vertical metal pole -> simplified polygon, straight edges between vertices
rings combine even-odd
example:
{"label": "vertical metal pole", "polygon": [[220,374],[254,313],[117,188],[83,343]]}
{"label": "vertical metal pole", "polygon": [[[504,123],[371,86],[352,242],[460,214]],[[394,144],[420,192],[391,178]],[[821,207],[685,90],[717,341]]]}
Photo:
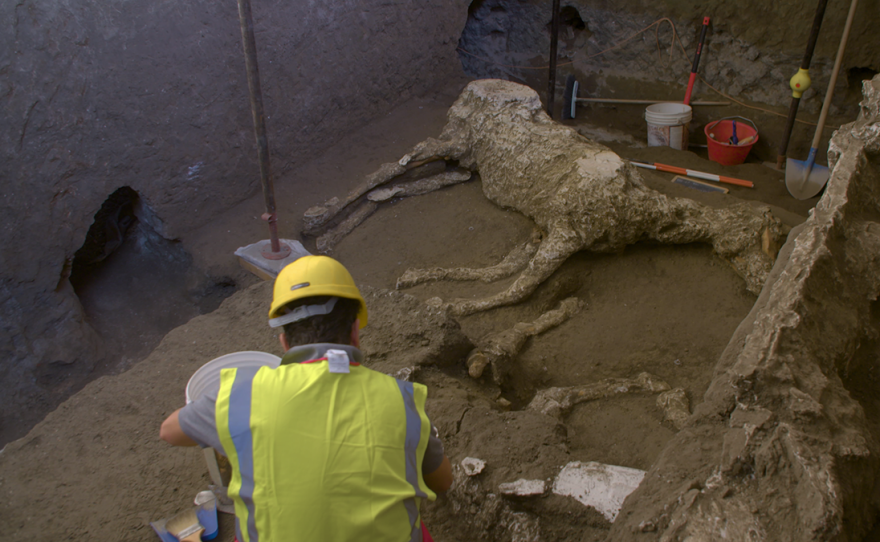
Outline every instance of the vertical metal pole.
{"label": "vertical metal pole", "polygon": [[249,0],[238,0],[238,6],[250,97],[257,147],[262,186],[266,210],[262,218],[267,221],[269,227],[271,252],[263,251],[262,256],[272,259],[281,259],[290,254],[290,248],[286,246],[282,247],[279,242],[277,230],[277,216],[275,203],[273,182],[271,176],[270,164],[260,81],[256,49],[252,14]]}
{"label": "vertical metal pole", "polygon": [[560,0],[553,0],[553,8],[551,27],[551,37],[550,60],[547,107],[547,112],[552,119],[553,115],[555,96],[555,89],[557,65],[557,52],[559,28],[559,12]]}

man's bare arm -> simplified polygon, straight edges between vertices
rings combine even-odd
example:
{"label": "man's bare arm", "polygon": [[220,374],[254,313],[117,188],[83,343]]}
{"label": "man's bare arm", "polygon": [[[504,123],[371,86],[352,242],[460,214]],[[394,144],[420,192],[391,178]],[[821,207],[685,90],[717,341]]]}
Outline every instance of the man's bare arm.
{"label": "man's bare arm", "polygon": [[453,480],[451,464],[448,458],[444,455],[441,465],[431,473],[423,475],[426,484],[430,489],[436,493],[442,493],[446,491],[451,487]]}
{"label": "man's bare arm", "polygon": [[175,446],[195,446],[198,444],[184,433],[180,425],[178,416],[181,409],[177,409],[162,423],[160,430],[160,438],[165,441]]}

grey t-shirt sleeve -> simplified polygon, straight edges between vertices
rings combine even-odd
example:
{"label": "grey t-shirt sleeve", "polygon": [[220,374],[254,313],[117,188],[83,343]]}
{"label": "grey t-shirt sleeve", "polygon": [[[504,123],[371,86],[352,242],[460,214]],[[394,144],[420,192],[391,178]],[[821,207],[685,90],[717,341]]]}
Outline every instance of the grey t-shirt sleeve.
{"label": "grey t-shirt sleeve", "polygon": [[431,431],[423,460],[422,472],[423,476],[432,473],[438,469],[442,463],[445,454],[443,445],[438,436],[436,436],[437,431],[435,426],[431,425]]}
{"label": "grey t-shirt sleeve", "polygon": [[221,453],[225,453],[219,439],[215,415],[217,391],[209,392],[182,408],[178,417],[181,428],[185,434],[195,441],[202,447],[210,447]]}

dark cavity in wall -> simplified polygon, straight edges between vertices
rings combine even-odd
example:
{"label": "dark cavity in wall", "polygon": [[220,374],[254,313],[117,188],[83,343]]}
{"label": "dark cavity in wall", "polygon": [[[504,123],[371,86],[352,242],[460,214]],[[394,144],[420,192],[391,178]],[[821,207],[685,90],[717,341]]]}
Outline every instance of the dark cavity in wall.
{"label": "dark cavity in wall", "polygon": [[509,72],[503,65],[506,61],[506,55],[509,51],[508,34],[510,30],[508,11],[502,0],[474,0],[469,7],[467,22],[459,41],[459,56],[465,73],[472,77],[484,78],[488,77],[506,79],[510,79]]}
{"label": "dark cavity in wall", "polygon": [[563,52],[567,49],[572,51],[586,47],[587,40],[592,36],[585,21],[581,17],[579,12],[574,6],[565,6],[560,9],[560,39],[562,43]]}
{"label": "dark cavity in wall", "polygon": [[[24,435],[47,414],[89,382],[101,376],[122,372],[148,355],[169,331],[195,316],[216,310],[222,300],[236,291],[236,284],[232,279],[211,277],[191,265],[192,259],[179,242],[162,236],[162,222],[135,190],[124,186],[110,194],[95,215],[82,246],[65,265],[58,284],[58,292],[72,288],[79,301],[86,321],[97,333],[94,356],[64,357],[39,363],[32,370],[33,381],[45,394],[31,394],[0,415],[0,447]],[[21,390],[7,390],[13,397]],[[44,340],[53,340],[51,333]]]}
{"label": "dark cavity in wall", "polygon": [[[527,84],[543,95],[546,91],[548,72],[550,43],[551,3],[526,1],[512,2],[501,0],[474,0],[469,7],[467,21],[459,41],[459,57],[466,75],[477,78],[498,78]],[[572,51],[583,49],[592,34],[576,7],[565,6],[560,9],[559,62],[565,61]]]}
{"label": "dark cavity in wall", "polygon": [[560,9],[560,22],[562,27],[570,27],[574,30],[586,30],[586,24],[582,19],[577,9],[572,6],[565,6]]}
{"label": "dark cavity in wall", "polygon": [[848,102],[859,102],[862,98],[862,83],[867,80],[871,80],[879,71],[869,67],[854,67],[847,70],[847,90],[846,94]]}
{"label": "dark cavity in wall", "polygon": [[[109,196],[97,213],[83,245],[76,253],[72,262],[69,280],[81,303],[89,324],[96,330],[103,342],[103,357],[95,366],[89,379],[106,374],[121,372],[148,355],[158,344],[167,332],[196,316],[214,310],[224,298],[234,292],[236,284],[230,279],[211,280],[204,273],[191,267],[192,259],[178,241],[166,239],[158,231],[161,223],[155,214],[132,188],[122,187]],[[43,375],[43,379],[50,383],[53,375]]]}

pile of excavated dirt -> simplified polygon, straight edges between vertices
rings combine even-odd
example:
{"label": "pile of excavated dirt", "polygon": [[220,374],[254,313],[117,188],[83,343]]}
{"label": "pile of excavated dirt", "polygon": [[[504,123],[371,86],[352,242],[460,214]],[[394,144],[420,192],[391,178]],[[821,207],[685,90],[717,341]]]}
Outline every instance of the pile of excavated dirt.
{"label": "pile of excavated dirt", "polygon": [[[658,538],[667,527],[673,535],[689,532],[657,513],[689,479],[679,479],[683,464],[702,474],[730,444],[708,423],[722,424],[723,410],[715,403],[699,412],[701,421],[682,433],[658,403],[656,392],[609,393],[575,405],[555,417],[527,407],[538,392],[553,387],[589,387],[610,379],[634,379],[646,371],[672,388],[681,388],[695,412],[712,384],[720,387],[718,359],[736,355],[752,325],[748,317],[757,299],[729,265],[714,255],[708,245],[665,246],[639,243],[616,254],[574,254],[523,303],[459,318],[423,302],[431,298],[480,298],[507,289],[515,277],[492,283],[428,283],[400,292],[393,287],[407,267],[481,267],[496,264],[515,246],[528,240],[534,224],[520,214],[495,206],[483,196],[479,179],[429,194],[387,203],[335,247],[333,255],[348,266],[366,293],[372,321],[363,333],[363,348],[372,367],[399,377],[411,378],[429,385],[428,411],[455,466],[456,487],[425,509],[426,521],[438,540],[605,540],[614,525],[594,509],[548,491],[536,496],[503,495],[498,486],[524,479],[551,483],[567,463],[593,461],[644,470],[676,480],[665,493],[654,479],[637,496],[648,505],[642,515],[625,507],[613,536]],[[210,482],[200,451],[170,447],[157,439],[160,421],[182,404],[186,380],[204,362],[232,351],[259,350],[278,353],[277,341],[265,321],[271,288],[264,282],[230,296],[215,312],[197,317],[168,334],[155,351],[125,373],[96,380],[60,406],[25,437],[9,444],[0,454],[0,512],[9,540],[87,539],[154,540],[148,521],[167,517],[184,508]],[[395,160],[414,143],[438,132],[437,113],[449,104],[424,103],[425,108],[384,120],[381,133],[367,129],[352,136],[278,187],[279,199],[301,210],[345,193],[380,163]],[[609,143],[622,157],[679,164],[756,180],[756,191],[733,187],[728,195],[694,193],[668,182],[672,175],[644,174],[645,184],[659,192],[721,207],[741,199],[762,199],[787,226],[798,226],[816,200],[795,203],[786,195],[780,174],[755,163],[724,169],[692,153]],[[529,339],[501,387],[487,370],[479,379],[468,376],[467,353],[484,337],[536,319],[572,296],[583,302],[579,311],[557,326]],[[253,209],[246,205],[221,217],[188,242],[196,259],[227,271],[235,265],[217,234],[251,219]],[[361,141],[374,152],[359,165],[344,161],[346,150]],[[695,479],[685,501],[696,511],[706,481]],[[467,456],[486,462],[482,473],[470,477],[460,465]],[[846,379],[855,390],[860,374],[874,375],[866,362],[855,364]],[[232,541],[231,517],[223,516],[219,541]],[[351,174],[324,187],[318,183],[338,168]],[[732,478],[725,493],[739,507],[741,491]],[[750,477],[748,459],[743,459],[733,476]],[[878,329],[873,305],[864,329]],[[411,132],[418,119],[427,120],[424,134]],[[405,141],[397,141],[395,126],[409,131]],[[870,236],[862,236],[864,249],[871,251]]]}

